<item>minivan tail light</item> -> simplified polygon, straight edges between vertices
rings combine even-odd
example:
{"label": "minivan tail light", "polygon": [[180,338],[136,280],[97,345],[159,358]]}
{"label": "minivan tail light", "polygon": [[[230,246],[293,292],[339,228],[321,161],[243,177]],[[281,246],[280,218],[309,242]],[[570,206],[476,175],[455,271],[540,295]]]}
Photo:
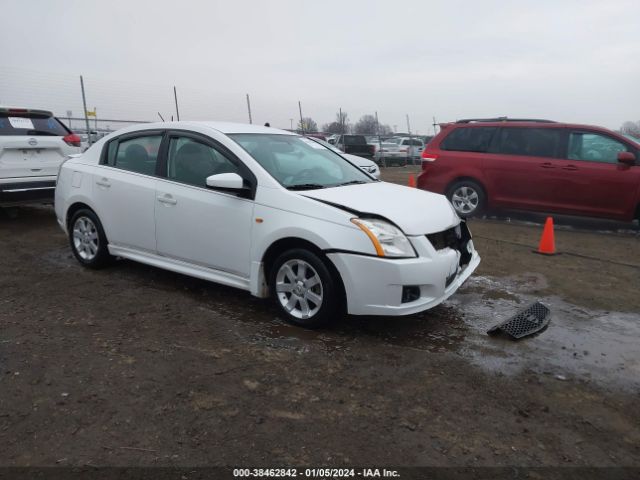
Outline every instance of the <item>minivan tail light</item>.
{"label": "minivan tail light", "polygon": [[64,137],[63,136],[63,141],[69,145],[72,146],[76,147],[80,147],[81,145],[81,139],[78,135],[74,134],[70,134]]}
{"label": "minivan tail light", "polygon": [[429,154],[424,151],[423,150],[421,157],[421,161],[422,159],[421,165],[423,170],[427,168],[428,165],[437,160],[438,156],[439,155],[433,154]]}

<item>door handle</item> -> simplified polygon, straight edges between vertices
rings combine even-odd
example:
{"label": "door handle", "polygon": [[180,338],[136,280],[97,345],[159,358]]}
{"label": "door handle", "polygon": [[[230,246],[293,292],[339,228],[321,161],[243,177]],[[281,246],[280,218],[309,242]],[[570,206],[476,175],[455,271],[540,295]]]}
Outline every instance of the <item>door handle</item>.
{"label": "door handle", "polygon": [[579,168],[574,165],[569,165],[562,167],[563,170],[574,171],[579,170],[577,169]]}
{"label": "door handle", "polygon": [[111,185],[108,180],[107,178],[103,178],[97,181],[96,180],[96,184],[102,187],[109,188]]}
{"label": "door handle", "polygon": [[177,200],[171,197],[171,196],[167,194],[165,195],[161,195],[157,196],[157,200],[161,203],[168,205],[175,205],[177,204]]}
{"label": "door handle", "polygon": [[552,163],[548,162],[547,162],[540,164],[540,167],[548,169],[555,168],[555,167]]}

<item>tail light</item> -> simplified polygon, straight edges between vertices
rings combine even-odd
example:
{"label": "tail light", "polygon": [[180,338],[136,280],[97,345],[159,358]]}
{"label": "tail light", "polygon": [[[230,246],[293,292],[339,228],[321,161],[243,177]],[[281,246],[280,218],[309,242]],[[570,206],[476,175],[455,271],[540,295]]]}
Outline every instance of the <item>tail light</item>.
{"label": "tail light", "polygon": [[81,145],[81,139],[78,135],[74,134],[70,134],[64,137],[63,136],[63,141],[69,145],[69,146],[80,147]]}
{"label": "tail light", "polygon": [[421,165],[423,170],[425,170],[429,164],[436,161],[439,155],[435,154],[430,154],[426,152],[426,150],[422,152],[421,159],[422,160]]}

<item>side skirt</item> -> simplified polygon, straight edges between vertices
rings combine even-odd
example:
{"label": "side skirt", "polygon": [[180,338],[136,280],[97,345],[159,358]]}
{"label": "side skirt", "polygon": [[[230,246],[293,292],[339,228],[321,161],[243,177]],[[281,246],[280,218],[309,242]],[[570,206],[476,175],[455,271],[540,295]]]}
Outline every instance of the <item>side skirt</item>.
{"label": "side skirt", "polygon": [[110,244],[108,248],[111,255],[125,258],[160,268],[217,283],[245,290],[250,291],[250,279],[233,274],[170,258],[151,253],[114,245]]}

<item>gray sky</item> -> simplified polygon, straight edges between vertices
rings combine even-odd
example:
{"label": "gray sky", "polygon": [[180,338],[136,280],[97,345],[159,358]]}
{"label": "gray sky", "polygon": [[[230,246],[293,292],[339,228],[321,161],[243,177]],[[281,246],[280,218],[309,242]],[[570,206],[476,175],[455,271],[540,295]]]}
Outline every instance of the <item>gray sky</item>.
{"label": "gray sky", "polygon": [[272,126],[289,127],[289,119],[298,117],[297,100],[302,101],[304,115],[313,117],[320,125],[334,119],[338,106],[349,113],[351,122],[377,110],[381,121],[406,131],[405,113],[410,115],[412,130],[429,134],[433,115],[440,122],[466,117],[507,115],[548,118],[618,128],[624,120],[640,120],[640,6],[636,0],[438,1],[415,0],[377,1],[237,0],[179,1],[56,1],[0,0],[3,22],[0,31],[0,103],[52,109],[61,116],[69,109],[78,117],[82,112],[78,75],[85,76],[89,108],[96,106],[100,117],[157,120],[157,110],[167,117],[173,113],[173,84],[177,85],[182,119],[198,119],[247,121],[245,93],[251,96],[255,123],[271,122]]}

